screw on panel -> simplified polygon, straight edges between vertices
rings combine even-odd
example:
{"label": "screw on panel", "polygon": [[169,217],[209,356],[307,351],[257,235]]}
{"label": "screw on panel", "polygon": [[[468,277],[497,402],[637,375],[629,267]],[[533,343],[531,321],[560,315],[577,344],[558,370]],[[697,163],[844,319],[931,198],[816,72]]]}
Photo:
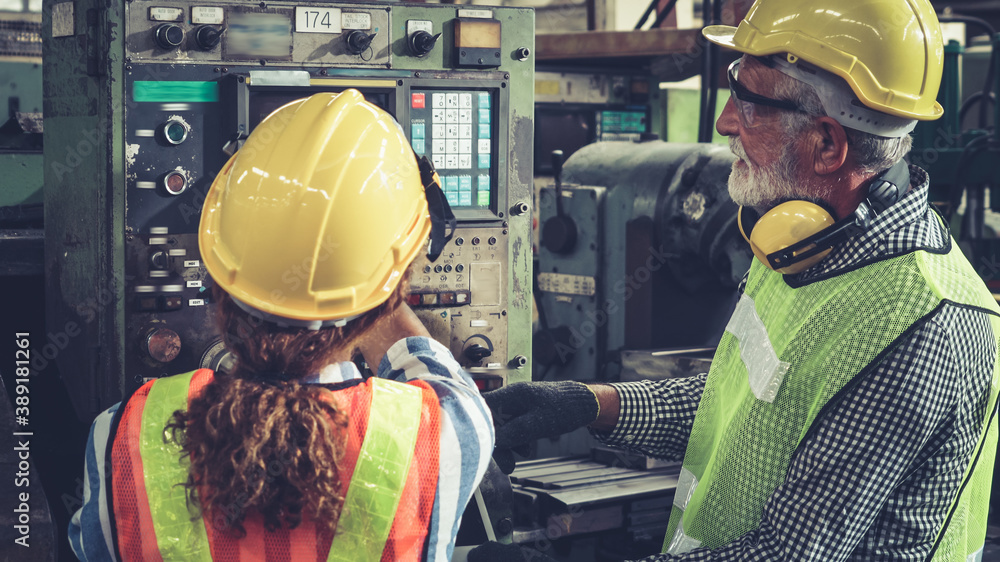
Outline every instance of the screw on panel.
{"label": "screw on panel", "polygon": [[419,72],[415,72],[414,75],[416,78],[420,78],[421,77],[421,73]]}
{"label": "screw on panel", "polygon": [[320,75],[325,76],[329,73],[328,72],[326,69],[321,69],[319,72]]}
{"label": "screw on panel", "polygon": [[504,78],[505,80],[510,78],[510,74],[508,73],[504,73]]}

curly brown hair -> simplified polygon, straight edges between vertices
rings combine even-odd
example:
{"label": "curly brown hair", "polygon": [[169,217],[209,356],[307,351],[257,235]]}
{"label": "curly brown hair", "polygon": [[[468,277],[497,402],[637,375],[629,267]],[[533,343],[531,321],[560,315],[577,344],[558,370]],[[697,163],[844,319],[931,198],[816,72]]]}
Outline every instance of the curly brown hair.
{"label": "curly brown hair", "polygon": [[377,318],[397,308],[409,288],[405,278],[386,302],[343,326],[314,330],[284,327],[258,319],[241,309],[226,292],[216,287],[212,290],[224,343],[236,360],[231,372],[217,372],[212,380],[190,404],[188,410],[176,410],[166,428],[165,438],[179,445],[183,456],[190,459],[189,475],[184,485],[190,502],[198,507],[216,529],[242,538],[247,533],[242,523],[250,510],[260,513],[268,530],[297,527],[305,517],[314,521],[318,530],[334,534],[343,502],[340,492],[340,462],[349,418],[322,395],[329,391],[318,385],[302,384],[297,380],[319,371],[336,354],[354,350],[355,339],[371,327]]}

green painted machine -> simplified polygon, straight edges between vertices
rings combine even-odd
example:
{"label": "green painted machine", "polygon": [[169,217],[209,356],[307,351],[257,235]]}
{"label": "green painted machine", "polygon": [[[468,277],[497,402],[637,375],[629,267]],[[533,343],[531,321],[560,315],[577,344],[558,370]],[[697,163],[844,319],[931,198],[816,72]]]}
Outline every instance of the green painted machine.
{"label": "green painted machine", "polygon": [[954,40],[945,46],[945,60],[943,78],[938,100],[944,108],[944,116],[937,121],[919,122],[913,134],[913,149],[910,154],[910,161],[930,173],[930,199],[951,224],[953,234],[992,292],[1000,294],[1000,267],[998,263],[997,224],[992,215],[1000,209],[1000,172],[995,161],[1000,151],[1000,112],[996,111],[996,94],[1000,89],[1000,60],[997,56],[1000,34],[994,34],[988,46],[967,49]]}
{"label": "green painted machine", "polygon": [[433,159],[459,223],[441,258],[433,264],[421,258],[412,266],[410,302],[436,338],[445,343],[484,386],[531,378],[531,224],[534,14],[528,9],[387,3],[298,2],[238,2],[47,0],[44,6],[46,295],[48,327],[61,344],[43,359],[57,363],[80,418],[87,419],[150,379],[202,367],[224,369],[230,359],[214,328],[209,278],[197,253],[196,234],[201,204],[214,176],[262,118],[286,102],[318,92],[354,88],[398,118],[417,152]]}

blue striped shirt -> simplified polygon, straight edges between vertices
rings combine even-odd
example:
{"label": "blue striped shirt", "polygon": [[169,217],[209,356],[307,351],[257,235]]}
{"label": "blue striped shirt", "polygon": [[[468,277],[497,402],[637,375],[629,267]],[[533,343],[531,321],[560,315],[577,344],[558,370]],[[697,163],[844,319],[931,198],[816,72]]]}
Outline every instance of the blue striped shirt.
{"label": "blue striped shirt", "polygon": [[[431,519],[426,551],[428,561],[447,562],[451,557],[462,514],[486,470],[494,444],[494,433],[491,414],[469,375],[461,368],[448,349],[435,340],[422,337],[411,337],[399,341],[390,348],[378,368],[378,376],[403,382],[422,380],[436,392],[441,409],[440,448],[438,483]],[[69,527],[69,541],[79,560],[96,561],[117,560],[112,541],[109,507],[106,503],[105,454],[109,441],[112,418],[121,404],[116,404],[98,416],[92,425],[86,451],[83,506],[74,514]],[[328,366],[316,375],[304,380],[308,383],[333,384],[362,378],[354,363],[345,362]]]}

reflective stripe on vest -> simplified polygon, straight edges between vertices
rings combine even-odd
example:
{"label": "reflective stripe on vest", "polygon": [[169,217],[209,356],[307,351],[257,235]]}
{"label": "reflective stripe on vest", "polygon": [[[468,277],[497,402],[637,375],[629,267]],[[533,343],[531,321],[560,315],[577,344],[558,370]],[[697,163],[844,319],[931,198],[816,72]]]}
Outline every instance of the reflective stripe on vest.
{"label": "reflective stripe on vest", "polygon": [[[372,394],[366,432],[342,508],[338,525],[328,557],[330,561],[376,562],[381,559],[407,479],[419,432],[423,400],[421,387],[372,377],[371,382]],[[158,548],[164,560],[212,560],[204,519],[195,511],[189,511],[183,483],[187,481],[189,461],[181,456],[181,449],[172,441],[164,443],[164,428],[175,410],[186,409],[192,373],[156,380],[151,386],[143,409],[140,433],[140,452],[143,462],[144,482]]]}
{"label": "reflective stripe on vest", "polygon": [[[971,306],[989,312],[995,336],[1000,333],[997,304],[953,241],[949,254],[918,252],[877,262],[844,274],[796,288],[789,287],[781,275],[753,262],[745,294],[725,332],[713,361],[691,434],[662,550],[670,554],[681,554],[698,547],[719,548],[757,527],[766,500],[785,476],[792,454],[824,407],[857,373],[865,372],[879,354],[944,300]],[[970,527],[965,513],[977,518],[982,508],[964,505],[982,493],[984,480],[974,480],[955,503],[961,509],[945,535],[956,537],[933,560],[965,561],[968,554],[981,545],[986,531]],[[992,450],[984,450],[976,473],[992,472]],[[958,536],[969,539],[969,547],[958,544]]]}
{"label": "reflective stripe on vest", "polygon": [[173,441],[165,443],[164,428],[175,410],[186,409],[190,382],[195,372],[157,380],[151,387],[143,409],[140,436],[140,452],[143,463],[144,482],[158,548],[164,560],[211,560],[206,528],[203,521],[195,511],[189,511],[185,486],[178,485],[187,481],[189,462],[187,458],[181,458],[181,450]]}
{"label": "reflective stripe on vest", "polygon": [[421,413],[421,390],[417,387],[373,377],[371,405],[366,433],[342,508],[341,515],[329,554],[328,560],[350,562],[380,561],[403,490],[416,443]]}

